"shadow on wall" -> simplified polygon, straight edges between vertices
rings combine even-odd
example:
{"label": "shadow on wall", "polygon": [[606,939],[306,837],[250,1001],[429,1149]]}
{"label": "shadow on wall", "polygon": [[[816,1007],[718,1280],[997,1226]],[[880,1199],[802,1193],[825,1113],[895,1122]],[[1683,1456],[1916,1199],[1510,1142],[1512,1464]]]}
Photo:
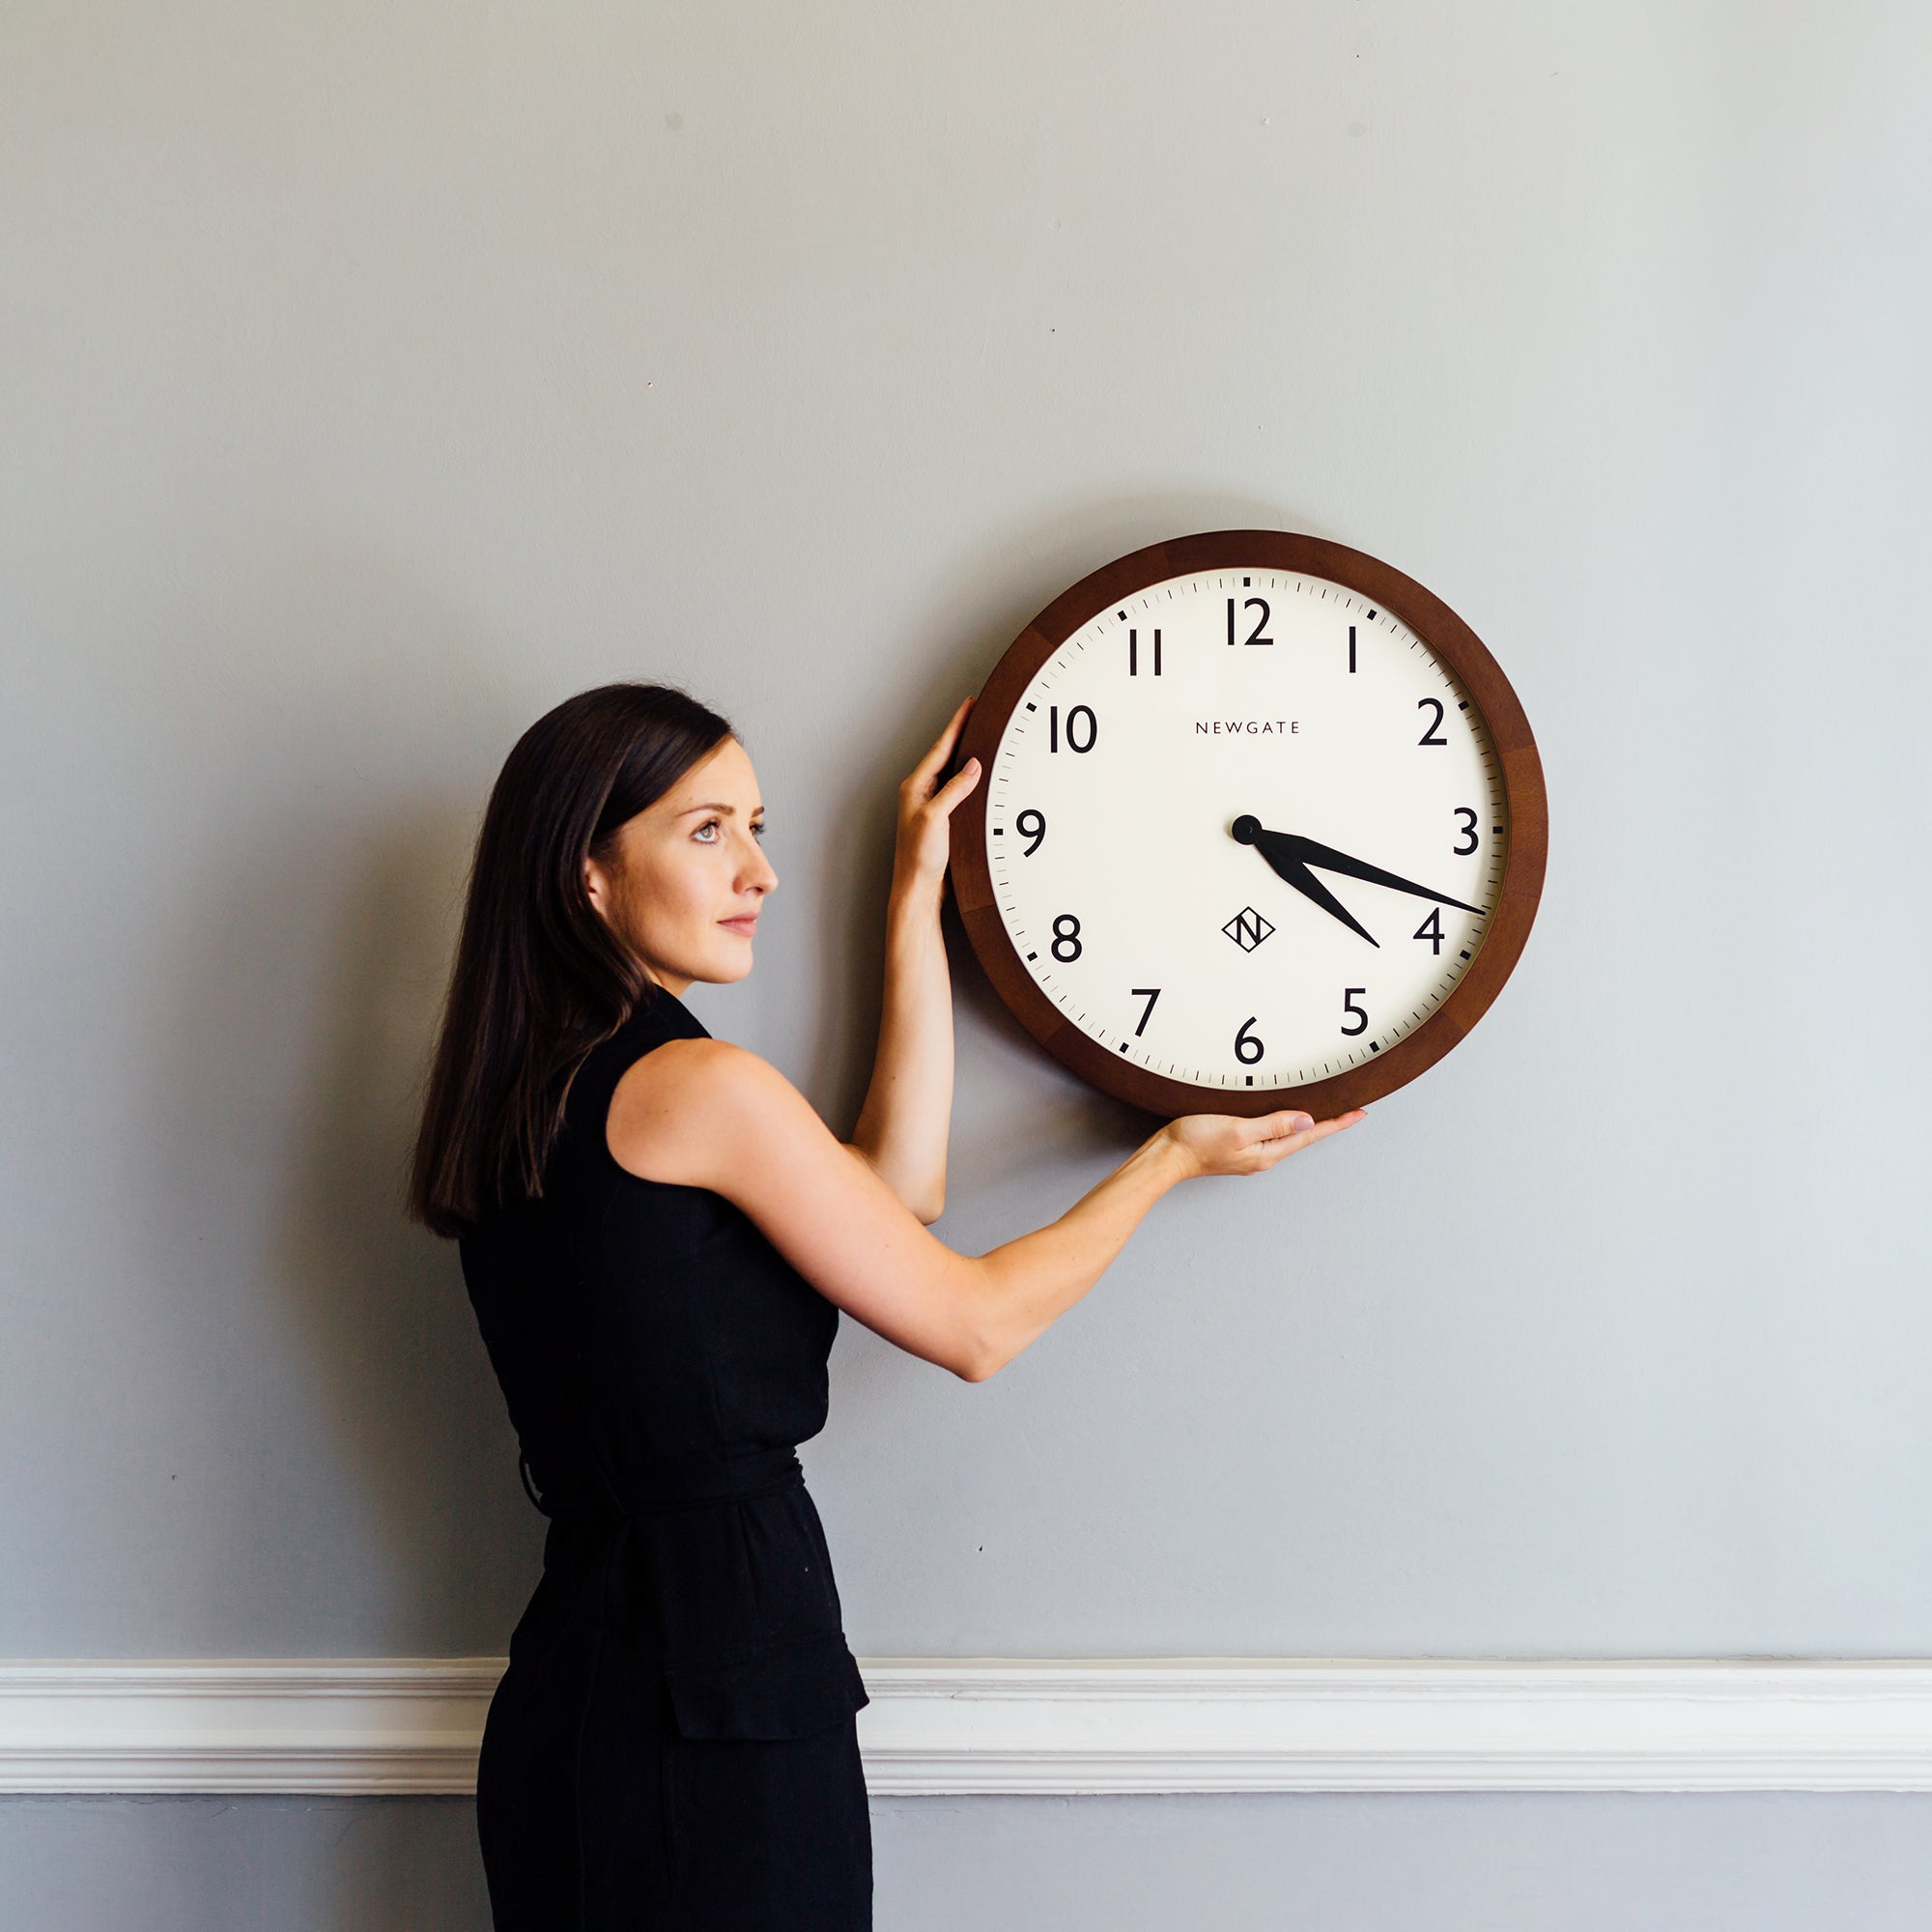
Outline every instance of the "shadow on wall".
{"label": "shadow on wall", "polygon": [[468,874],[479,809],[430,813],[399,825],[363,850],[337,947],[281,1240],[281,1261],[370,1500],[404,1588],[398,1613],[431,1648],[498,1652],[539,1571],[542,1524],[517,1482],[515,1440],[465,1293],[454,1246],[405,1218],[406,1172]]}
{"label": "shadow on wall", "polygon": [[403,1166],[477,811],[524,698],[501,672],[512,656],[433,585],[378,550],[327,545],[304,549],[207,593],[174,687],[158,686],[156,720],[196,812],[167,826],[173,897],[143,972],[156,1019],[148,1098],[154,1204],[146,1234],[165,1312],[151,1378],[176,1381],[185,1454],[200,1453],[182,1545],[185,1655],[497,1653],[538,1573],[542,1524],[517,1483],[515,1443],[448,1246],[403,1219]]}

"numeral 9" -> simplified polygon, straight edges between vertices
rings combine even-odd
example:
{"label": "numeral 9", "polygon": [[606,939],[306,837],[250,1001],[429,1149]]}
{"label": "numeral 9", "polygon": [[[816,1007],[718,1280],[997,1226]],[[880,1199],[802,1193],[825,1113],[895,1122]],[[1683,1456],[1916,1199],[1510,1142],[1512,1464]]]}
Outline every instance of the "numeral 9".
{"label": "numeral 9", "polygon": [[1023,853],[1022,857],[1032,857],[1045,838],[1046,822],[1043,815],[1038,810],[1030,808],[1021,811],[1016,817],[1014,822],[1016,831],[1023,837],[1031,840]]}

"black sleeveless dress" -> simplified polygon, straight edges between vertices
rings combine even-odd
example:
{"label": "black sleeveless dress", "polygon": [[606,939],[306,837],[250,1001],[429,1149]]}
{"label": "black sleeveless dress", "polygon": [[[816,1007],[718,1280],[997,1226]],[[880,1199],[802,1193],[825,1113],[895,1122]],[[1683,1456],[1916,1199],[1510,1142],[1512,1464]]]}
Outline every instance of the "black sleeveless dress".
{"label": "black sleeveless dress", "polygon": [[642,1179],[617,1166],[605,1140],[609,1103],[623,1071],[668,1038],[710,1037],[681,1001],[661,988],[578,1069],[540,1199],[493,1212],[459,1243],[467,1287],[523,1448],[526,1488],[550,1520],[542,1578],[511,1639],[509,1667],[490,1706],[478,1775],[477,1824],[497,1932],[856,1932],[870,1925],[871,1840],[854,1714],[868,1700],[847,1644],[823,1531],[793,1450],[827,1420],[827,1360],[838,1318],[739,1209],[713,1191]]}

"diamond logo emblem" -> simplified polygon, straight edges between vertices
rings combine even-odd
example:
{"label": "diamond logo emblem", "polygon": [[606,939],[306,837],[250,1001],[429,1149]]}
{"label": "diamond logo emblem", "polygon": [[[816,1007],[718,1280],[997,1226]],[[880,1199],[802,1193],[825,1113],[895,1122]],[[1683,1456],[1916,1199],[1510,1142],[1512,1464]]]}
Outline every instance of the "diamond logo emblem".
{"label": "diamond logo emblem", "polygon": [[1252,952],[1275,931],[1273,924],[1252,907],[1244,907],[1221,929],[1246,952]]}

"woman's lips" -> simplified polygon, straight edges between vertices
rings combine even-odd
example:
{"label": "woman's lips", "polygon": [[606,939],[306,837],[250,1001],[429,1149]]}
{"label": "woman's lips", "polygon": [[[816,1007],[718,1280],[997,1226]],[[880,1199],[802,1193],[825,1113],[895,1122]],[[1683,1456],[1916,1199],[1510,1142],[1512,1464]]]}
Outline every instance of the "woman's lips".
{"label": "woman's lips", "polygon": [[753,936],[756,923],[756,916],[725,920],[719,923],[726,928],[749,938]]}

